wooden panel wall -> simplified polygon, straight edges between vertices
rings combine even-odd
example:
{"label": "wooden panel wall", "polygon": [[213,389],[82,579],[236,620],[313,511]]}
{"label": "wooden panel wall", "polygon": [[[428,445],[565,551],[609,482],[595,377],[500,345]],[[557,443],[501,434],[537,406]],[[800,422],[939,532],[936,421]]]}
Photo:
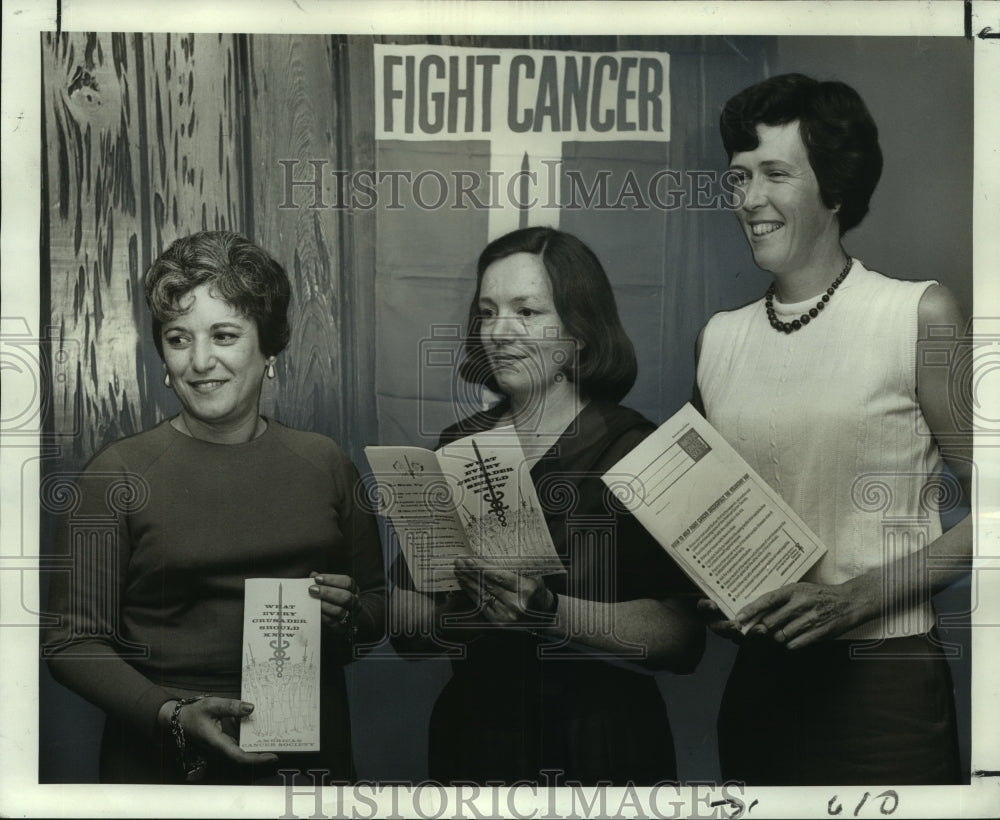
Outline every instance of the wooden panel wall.
{"label": "wooden panel wall", "polygon": [[[342,387],[345,361],[350,355],[344,349],[342,266],[340,228],[341,212],[333,208],[312,207],[316,196],[312,188],[293,188],[291,202],[286,201],[286,168],[279,160],[295,161],[289,168],[294,179],[313,179],[316,159],[325,180],[322,202],[331,205],[338,200],[331,171],[345,167],[339,137],[346,102],[335,97],[339,53],[331,37],[272,35],[250,41],[248,106],[253,127],[251,146],[255,232],[258,241],[286,266],[292,285],[292,339],[277,365],[278,375],[265,394],[265,413],[277,416],[292,426],[323,432],[342,442],[345,437],[346,396]],[[284,207],[300,201],[304,207]]]}
{"label": "wooden panel wall", "polygon": [[196,230],[242,230],[246,228],[243,143],[243,102],[236,91],[239,66],[239,41],[235,35],[209,34],[166,35],[142,35],[141,40],[146,70],[144,80],[147,143],[144,150],[150,184],[149,200],[152,208],[152,258],[177,237]]}
{"label": "wooden panel wall", "polygon": [[41,203],[49,226],[48,245],[52,323],[76,367],[69,368],[66,381],[54,387],[53,420],[56,431],[73,430],[76,416],[81,435],[74,440],[73,457],[86,458],[104,442],[135,431],[142,426],[141,374],[136,359],[139,332],[133,307],[140,282],[140,257],[143,231],[141,209],[143,159],[140,134],[146,129],[140,118],[141,76],[137,76],[135,50],[127,35],[44,34],[42,43],[43,133],[42,161],[47,165],[49,201]]}
{"label": "wooden panel wall", "polygon": [[[134,44],[142,71],[140,103],[143,111],[142,148],[145,189],[143,203],[144,223],[141,274],[174,239],[203,229],[248,230],[244,201],[242,141],[243,124],[242,105],[236,93],[238,38],[233,35],[200,34],[168,35],[137,35]],[[146,375],[142,388],[146,411],[143,430],[177,409],[173,395],[162,383],[163,371],[151,339],[147,312],[141,294],[132,306],[140,336],[138,369]]]}
{"label": "wooden panel wall", "polygon": [[293,283],[292,342],[279,361],[277,379],[266,384],[262,410],[294,426],[324,432],[359,453],[358,415],[348,410],[366,404],[351,352],[373,324],[348,315],[371,280],[349,263],[357,227],[345,213],[336,209],[278,208],[284,197],[284,170],[276,160],[323,158],[329,170],[350,167],[352,149],[347,98],[350,88],[346,39],[323,36],[263,36],[204,34],[139,35],[66,33],[42,35],[44,179],[49,180],[43,217],[42,268],[51,308],[41,322],[57,327],[62,346],[76,364],[71,377],[54,391],[51,424],[56,431],[80,430],[61,466],[80,466],[104,444],[149,427],[178,408],[174,396],[162,383],[163,371],[151,339],[141,280],[150,263],[176,238],[205,228],[244,232],[268,250],[285,266]]}

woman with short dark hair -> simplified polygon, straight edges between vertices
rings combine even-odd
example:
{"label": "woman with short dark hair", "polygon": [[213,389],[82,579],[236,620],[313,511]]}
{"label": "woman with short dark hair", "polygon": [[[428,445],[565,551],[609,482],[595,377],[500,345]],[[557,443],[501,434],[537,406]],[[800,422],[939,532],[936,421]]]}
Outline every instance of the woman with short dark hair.
{"label": "woman with short dark hair", "polygon": [[[109,560],[115,577],[98,584],[101,554],[72,574],[58,574],[51,587],[49,607],[62,620],[44,632],[45,651],[53,677],[107,712],[99,763],[102,783],[282,783],[278,770],[321,771],[326,781],[353,778],[347,689],[342,666],[352,660],[357,641],[371,641],[383,632],[385,591],[378,531],[373,517],[355,502],[358,474],[345,453],[327,437],[291,429],[258,413],[262,379],[275,376],[275,359],[288,343],[290,284],[283,268],[262,249],[238,234],[213,230],[178,239],[152,265],[145,279],[147,301],[153,316],[154,340],[164,364],[164,380],[181,401],[180,413],[145,432],[110,444],[93,458],[79,478],[74,522],[86,516],[117,523]],[[255,705],[241,701],[244,581],[254,577],[313,578],[310,594],[319,600],[324,633],[320,656],[320,751],[316,753],[247,753],[238,747],[239,722],[250,715]],[[71,527],[61,528],[60,547],[71,553]]]}
{"label": "woman with short dark hair", "polygon": [[[637,364],[633,346],[619,318],[612,289],[602,265],[591,249],[573,235],[549,228],[537,227],[512,232],[489,244],[480,256],[477,266],[477,287],[469,311],[469,327],[473,329],[466,343],[466,357],[460,367],[460,374],[469,382],[482,384],[497,391],[496,380],[481,336],[477,331],[482,322],[479,298],[484,273],[491,264],[518,253],[533,254],[541,261],[551,285],[553,303],[568,335],[578,342],[575,349],[577,360],[566,372],[582,396],[618,402],[629,392],[637,377]],[[609,306],[613,309],[599,310],[600,306]]]}
{"label": "woman with short dark hair", "polygon": [[[883,165],[876,126],[860,96],[849,86],[794,74],[770,78],[732,97],[721,115],[721,131],[735,185],[737,215],[757,265],[774,277],[762,299],[711,318],[699,336],[697,383],[707,418],[812,529],[829,550],[802,580],[753,601],[731,623],[706,599],[699,603],[714,630],[742,642],[718,715],[722,777],[755,785],[954,783],[961,781],[951,673],[935,631],[932,590],[963,575],[971,552],[971,522],[968,517],[943,535],[937,501],[969,494],[971,446],[960,408],[950,405],[949,369],[939,364],[966,327],[953,296],[934,281],[899,281],[870,270],[844,252],[840,237],[864,217]],[[928,580],[926,562],[931,554],[944,563]],[[937,359],[922,353],[937,328]],[[961,485],[942,473],[942,452]]]}
{"label": "woman with short dark hair", "polygon": [[[430,722],[429,775],[438,782],[548,783],[549,776],[582,783],[647,784],[676,778],[676,762],[666,711],[654,677],[641,669],[690,672],[703,651],[704,631],[695,616],[688,581],[650,535],[613,499],[600,477],[655,429],[643,416],[616,403],[630,390],[637,371],[634,350],[620,322],[611,286],[598,259],[578,238],[551,228],[517,230],[492,242],[480,256],[462,376],[502,394],[502,402],[443,431],[441,447],[469,434],[514,425],[554,544],[567,574],[531,578],[479,559],[457,559],[454,571],[462,591],[432,598],[415,590],[404,563],[397,560],[392,601],[401,628],[393,644],[406,655],[427,655],[461,644],[465,657],[453,660],[453,676],[436,703]],[[465,628],[448,628],[441,618],[462,614]]]}
{"label": "woman with short dark hair", "polygon": [[184,314],[180,301],[198,286],[209,285],[215,296],[233,307],[256,324],[261,351],[271,359],[284,350],[290,339],[290,326],[287,313],[291,297],[290,283],[284,269],[267,252],[236,232],[206,231],[177,240],[155,260],[145,278],[146,299],[152,318],[153,340],[159,354],[163,357],[162,324]]}
{"label": "woman with short dark hair", "polygon": [[726,103],[720,118],[720,129],[724,147],[730,160],[734,153],[754,150],[759,144],[758,125],[779,126],[797,122],[799,134],[823,202],[830,209],[836,208],[838,232],[840,236],[860,223],[869,210],[869,203],[880,179],[883,163],[877,128],[863,101],[853,88],[839,81],[820,82],[800,74],[786,74],[770,78],[737,94]]}

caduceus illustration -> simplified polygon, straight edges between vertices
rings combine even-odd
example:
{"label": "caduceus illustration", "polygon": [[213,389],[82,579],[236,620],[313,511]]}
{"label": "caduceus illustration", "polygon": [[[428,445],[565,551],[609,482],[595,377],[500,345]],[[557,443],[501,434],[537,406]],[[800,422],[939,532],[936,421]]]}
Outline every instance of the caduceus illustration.
{"label": "caduceus illustration", "polygon": [[398,472],[402,474],[408,475],[412,478],[420,474],[424,471],[424,466],[418,462],[411,462],[408,456],[404,456],[402,461],[398,460],[393,463],[393,468]]}
{"label": "caduceus illustration", "polygon": [[507,527],[506,511],[510,509],[508,504],[503,503],[504,494],[502,490],[498,490],[494,487],[489,470],[482,457],[477,444],[473,438],[472,444],[481,473],[487,489],[483,495],[484,500],[490,504],[489,513],[495,516],[500,526]]}
{"label": "caduceus illustration", "polygon": [[282,677],[284,665],[287,659],[287,650],[290,645],[289,641],[285,640],[283,633],[283,585],[279,583],[277,629],[277,637],[269,643],[273,651],[271,659],[275,664],[276,677]]}

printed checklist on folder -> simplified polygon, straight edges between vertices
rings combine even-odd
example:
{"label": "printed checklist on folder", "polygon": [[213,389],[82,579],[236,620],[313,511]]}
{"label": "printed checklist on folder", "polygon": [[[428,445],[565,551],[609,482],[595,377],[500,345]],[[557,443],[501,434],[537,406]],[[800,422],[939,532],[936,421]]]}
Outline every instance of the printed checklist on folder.
{"label": "printed checklist on folder", "polygon": [[826,548],[809,528],[689,403],[602,476],[606,484],[700,588],[730,617],[760,595],[800,579],[825,554]]}

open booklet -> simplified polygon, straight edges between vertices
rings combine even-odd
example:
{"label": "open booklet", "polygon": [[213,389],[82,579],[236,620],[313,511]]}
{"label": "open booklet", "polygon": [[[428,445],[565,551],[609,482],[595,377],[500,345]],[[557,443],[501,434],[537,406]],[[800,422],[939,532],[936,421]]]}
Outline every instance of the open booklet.
{"label": "open booklet", "polygon": [[826,547],[776,493],[690,404],[686,405],[609,470],[602,479],[685,572],[732,620],[739,610],[763,594],[799,580],[825,553]]}
{"label": "open booklet", "polygon": [[417,590],[425,592],[456,590],[460,588],[453,572],[454,560],[461,556],[481,556],[525,575],[547,575],[566,571],[553,545],[519,440],[513,427],[503,427],[464,437],[434,452],[414,446],[369,446],[364,449],[378,486],[378,513],[390,519]]}

